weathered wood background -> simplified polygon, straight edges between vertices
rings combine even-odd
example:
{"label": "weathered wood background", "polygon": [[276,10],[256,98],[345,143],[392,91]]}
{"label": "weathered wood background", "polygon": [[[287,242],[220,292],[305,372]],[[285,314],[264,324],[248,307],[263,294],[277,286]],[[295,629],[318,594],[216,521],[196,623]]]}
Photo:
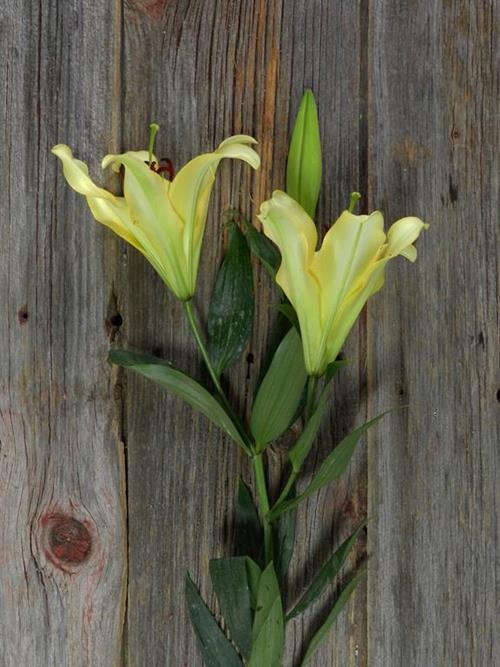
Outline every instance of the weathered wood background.
{"label": "weathered wood background", "polygon": [[[319,102],[325,166],[319,217],[326,224],[338,214],[353,188],[364,192],[363,209],[382,208],[388,221],[410,212],[434,223],[419,243],[419,262],[391,266],[385,290],[372,301],[347,343],[351,367],[338,381],[330,415],[310,469],[353,424],[396,404],[410,404],[374,430],[342,483],[313,499],[300,513],[298,546],[289,592],[294,597],[335,545],[368,510],[370,567],[367,588],[359,590],[313,663],[319,667],[493,667],[500,664],[499,595],[499,365],[498,342],[500,2],[493,0],[365,0],[63,0],[3,0],[0,12],[1,142],[0,435],[0,667],[200,666],[183,599],[183,576],[188,567],[207,593],[207,559],[228,552],[231,526],[224,518],[231,505],[238,471],[250,476],[239,453],[207,421],[148,383],[113,371],[105,361],[109,345],[127,345],[157,351],[198,377],[205,377],[178,307],[144,259],[91,220],[84,202],[65,185],[50,147],[59,141],[69,143],[100,179],[98,161],[107,152],[145,146],[149,121],[161,123],[158,150],[179,165],[232,133],[247,132],[258,138],[264,167],[256,176],[245,166],[224,164],[211,210],[202,272],[209,277],[221,256],[220,211],[237,205],[246,212],[283,183],[288,133],[304,87],[312,87]],[[243,408],[255,382],[272,312],[267,277],[256,267],[259,328],[250,348],[256,363],[242,362],[229,379],[245,387],[239,398]],[[286,665],[293,665],[317,620],[311,615],[290,628]],[[210,281],[202,280],[197,302],[206,304]]]}

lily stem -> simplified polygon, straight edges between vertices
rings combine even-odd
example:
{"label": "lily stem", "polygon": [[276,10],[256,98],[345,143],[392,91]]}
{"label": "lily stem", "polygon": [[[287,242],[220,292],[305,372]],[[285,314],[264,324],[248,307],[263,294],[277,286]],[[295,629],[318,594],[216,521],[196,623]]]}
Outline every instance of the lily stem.
{"label": "lily stem", "polygon": [[[305,414],[305,422],[307,423],[316,409],[316,399],[318,380],[319,378],[315,376],[309,376],[308,378]],[[285,501],[297,478],[300,471],[292,470],[290,473],[285,485],[278,498],[274,504],[273,509]]]}
{"label": "lily stem", "polygon": [[220,383],[220,381],[211,361],[194,311],[192,300],[183,301],[184,309],[193,334],[203,359],[223,406],[235,425],[248,450],[247,454],[251,455],[254,450],[254,446],[252,440],[246,431],[239,418],[234,411]]}
{"label": "lily stem", "polygon": [[316,407],[316,395],[317,389],[318,377],[312,375],[308,377],[307,388],[307,393],[305,413],[305,419],[307,424],[313,413]]}
{"label": "lily stem", "polygon": [[267,519],[267,515],[270,509],[269,499],[267,489],[263,460],[263,453],[255,455],[253,459],[256,487],[259,504],[263,525],[265,549],[265,561],[267,566],[273,559],[273,550],[274,552],[272,524]]}

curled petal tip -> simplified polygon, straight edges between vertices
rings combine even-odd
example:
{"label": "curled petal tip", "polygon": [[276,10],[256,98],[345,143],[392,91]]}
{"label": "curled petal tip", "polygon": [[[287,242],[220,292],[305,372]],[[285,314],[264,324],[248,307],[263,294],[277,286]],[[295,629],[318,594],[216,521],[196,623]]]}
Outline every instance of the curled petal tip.
{"label": "curled petal tip", "polygon": [[58,157],[67,157],[65,156],[72,158],[73,154],[71,149],[68,145],[64,144],[60,143],[62,144],[57,144],[52,147],[51,152],[52,153]]}
{"label": "curled petal tip", "polygon": [[228,145],[236,143],[245,144],[252,144],[254,145],[258,143],[256,139],[249,135],[241,134],[237,134],[239,135],[234,135],[224,140],[220,143],[219,148]]}

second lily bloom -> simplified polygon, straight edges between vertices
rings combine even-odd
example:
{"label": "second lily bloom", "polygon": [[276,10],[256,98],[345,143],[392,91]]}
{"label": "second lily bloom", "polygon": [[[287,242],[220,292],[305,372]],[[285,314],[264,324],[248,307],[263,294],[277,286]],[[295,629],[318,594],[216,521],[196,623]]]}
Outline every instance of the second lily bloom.
{"label": "second lily bloom", "polygon": [[413,244],[427,224],[415,217],[405,217],[393,224],[386,236],[381,212],[360,216],[344,211],[325,236],[321,248],[317,250],[318,237],[315,223],[299,204],[284,192],[275,190],[271,199],[262,204],[259,218],[266,234],[280,249],[282,260],[276,279],[297,313],[303,345],[306,369],[309,375],[322,376],[328,364],[335,360],[345,340],[368,298],[383,286],[385,268],[388,261],[400,254],[413,262],[418,252]]}

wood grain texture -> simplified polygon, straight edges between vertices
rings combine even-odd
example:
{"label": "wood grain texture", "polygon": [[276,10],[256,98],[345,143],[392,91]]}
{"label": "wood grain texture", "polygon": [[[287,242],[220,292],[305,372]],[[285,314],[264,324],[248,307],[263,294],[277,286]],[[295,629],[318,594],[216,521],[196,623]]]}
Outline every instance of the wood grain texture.
{"label": "wood grain texture", "polygon": [[[326,224],[334,219],[360,181],[360,10],[356,3],[303,2],[186,2],[128,3],[124,18],[124,144],[131,148],[145,144],[148,123],[154,119],[163,127],[158,139],[158,152],[171,158],[177,167],[202,150],[210,150],[226,136],[244,131],[257,137],[264,167],[256,176],[246,165],[224,164],[220,169],[207,232],[197,303],[205,312],[213,275],[222,251],[221,212],[229,207],[240,207],[248,214],[277,187],[283,187],[289,133],[304,87],[312,87],[318,95],[325,150],[325,184],[318,217]],[[230,527],[224,517],[231,513],[237,473],[243,470],[247,481],[252,481],[246,464],[232,444],[202,418],[142,380],[128,376],[127,381],[126,429],[128,445],[130,584],[128,610],[129,664],[201,665],[183,601],[183,574],[188,567],[212,602],[208,579],[208,559],[230,553]],[[140,256],[131,252],[122,281],[126,333],[131,346],[157,351],[197,377],[207,380],[183,322],[181,310]],[[290,599],[296,598],[335,545],[357,521],[366,508],[363,454],[339,488],[321,495],[300,512],[297,555],[290,582]],[[312,463],[316,464],[364,412],[359,409],[364,370],[363,336],[353,335],[349,348],[355,363],[336,385],[339,396]],[[228,375],[229,388],[241,387],[233,398],[247,411],[276,310],[266,275],[256,267],[257,326],[250,350],[256,362],[248,366],[245,360]],[[362,590],[312,664],[366,665],[365,598]],[[316,615],[294,623],[290,628],[286,664],[297,664],[304,640],[317,625]],[[283,452],[279,448],[272,457],[274,472],[279,472]]]}
{"label": "wood grain texture", "polygon": [[[99,177],[98,160],[109,150],[143,148],[151,120],[161,123],[157,152],[179,166],[235,132],[256,135],[264,166],[256,175],[246,164],[222,163],[211,207],[196,303],[203,318],[223,246],[220,212],[234,206],[250,216],[275,187],[283,187],[288,136],[304,88],[311,87],[318,98],[325,168],[318,218],[323,227],[333,221],[355,188],[366,194],[362,208],[382,208],[388,222],[411,212],[433,223],[419,242],[419,259],[413,267],[401,260],[389,268],[386,288],[370,304],[349,338],[344,354],[351,362],[335,382],[331,408],[304,477],[309,477],[333,445],[355,425],[391,406],[409,403],[410,408],[386,418],[369,437],[369,461],[362,446],[343,481],[312,499],[299,511],[297,548],[288,583],[289,602],[298,597],[316,570],[365,513],[369,491],[369,593],[360,588],[311,664],[320,667],[489,667],[500,663],[498,624],[498,348],[499,65],[499,3],[319,0],[97,0],[40,3],[6,0],[0,11],[0,80],[4,94],[0,118],[2,130],[0,282],[0,506],[0,667],[202,666],[184,604],[183,579],[188,568],[211,604],[215,602],[208,583],[208,559],[231,553],[233,500],[237,475],[253,481],[246,459],[218,430],[179,401],[134,375],[110,370],[105,361],[109,345],[134,347],[159,354],[208,384],[178,304],[140,255],[93,222],[83,200],[69,190],[49,149],[57,141],[69,143]],[[223,381],[243,414],[248,412],[275,316],[276,296],[265,273],[256,265],[257,325],[248,353]],[[305,641],[319,624],[315,613],[290,623],[284,667],[297,666]],[[273,477],[279,477],[287,442],[273,448],[270,458]],[[346,567],[346,576],[363,557],[362,543]]]}
{"label": "wood grain texture", "polygon": [[97,157],[115,145],[116,118],[111,114],[115,101],[113,64],[118,54],[116,26],[119,8],[111,3],[70,1],[63,3],[6,2],[1,5],[0,78],[4,98],[0,108],[2,134],[1,205],[0,362],[0,603],[0,666],[7,667],[118,665],[121,661],[125,581],[125,534],[121,452],[116,421],[112,377],[106,362],[112,301],[113,250],[117,246],[90,219],[80,197],[69,191],[49,150],[57,141],[68,141],[83,158],[92,158],[93,171],[97,166]]}
{"label": "wood grain texture", "polygon": [[386,288],[369,306],[370,414],[397,404],[409,404],[409,409],[385,420],[370,440],[370,514],[377,517],[370,534],[371,565],[369,583],[369,663],[372,667],[481,666],[500,664],[498,624],[499,559],[498,544],[499,407],[498,286],[499,229],[498,218],[499,178],[499,3],[438,2],[425,3],[401,2],[372,3],[371,34],[373,66],[370,73],[372,101],[369,162],[371,204],[382,207],[390,221],[408,212],[420,215],[433,224],[418,243],[420,256],[414,267],[401,261],[390,270]]}

